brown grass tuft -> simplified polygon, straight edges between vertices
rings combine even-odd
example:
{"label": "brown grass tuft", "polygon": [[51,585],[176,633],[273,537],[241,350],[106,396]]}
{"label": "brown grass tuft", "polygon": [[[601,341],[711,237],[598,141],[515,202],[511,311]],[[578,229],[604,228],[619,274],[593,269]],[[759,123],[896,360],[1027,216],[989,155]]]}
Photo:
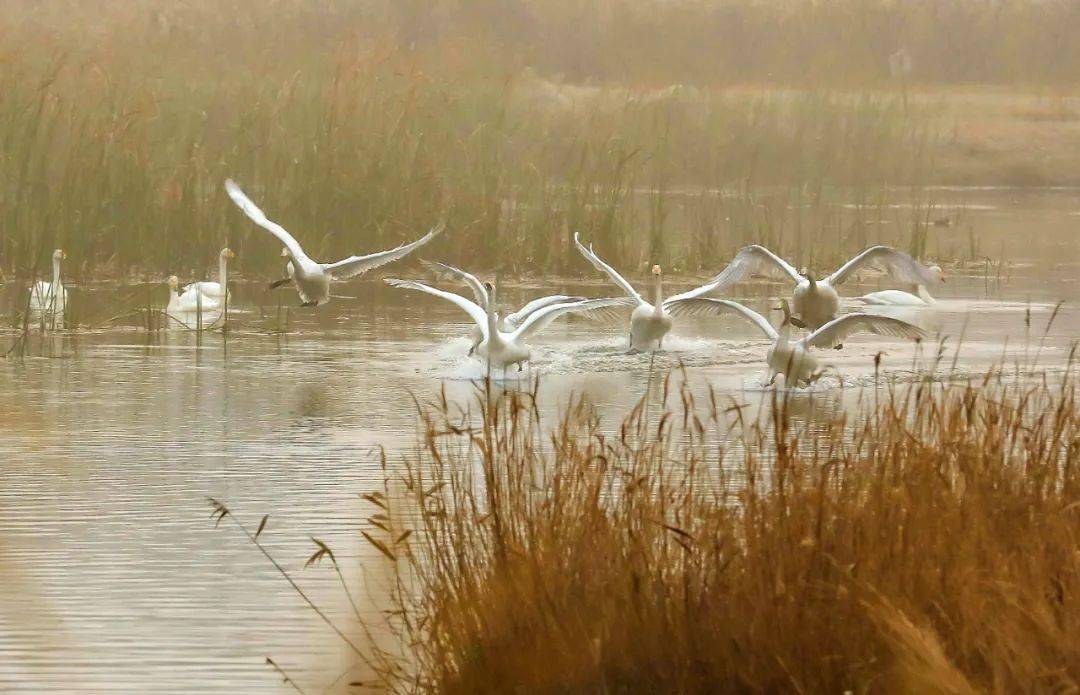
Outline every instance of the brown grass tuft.
{"label": "brown grass tuft", "polygon": [[379,539],[398,579],[389,625],[399,645],[378,655],[390,690],[448,692],[1075,692],[1080,682],[1080,479],[1076,469],[1080,424],[1071,377],[1056,385],[1021,386],[994,372],[983,383],[960,386],[925,381],[879,393],[880,401],[835,424],[796,425],[781,396],[758,425],[714,397],[698,404],[688,389],[663,387],[662,405],[641,403],[614,433],[606,432],[588,403],[574,400],[550,423],[540,416],[533,393],[480,392],[468,411],[441,401],[424,410],[422,448],[399,469],[389,467],[372,536]]}

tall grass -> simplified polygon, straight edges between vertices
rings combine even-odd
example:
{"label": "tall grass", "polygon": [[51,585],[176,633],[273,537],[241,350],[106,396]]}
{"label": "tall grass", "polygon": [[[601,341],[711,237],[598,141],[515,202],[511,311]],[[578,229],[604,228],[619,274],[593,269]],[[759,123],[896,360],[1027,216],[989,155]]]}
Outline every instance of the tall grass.
{"label": "tall grass", "polygon": [[[279,268],[276,244],[237,213],[220,188],[225,176],[233,176],[318,257],[337,257],[413,238],[445,215],[453,228],[427,252],[453,262],[518,272],[580,270],[567,250],[569,234],[580,231],[621,265],[665,261],[689,270],[715,265],[725,253],[763,229],[794,251],[802,244],[776,230],[783,224],[809,238],[831,231],[841,213],[829,187],[856,186],[855,198],[873,198],[888,185],[924,183],[932,166],[933,108],[907,108],[890,93],[839,93],[818,82],[799,92],[571,84],[524,66],[537,61],[459,20],[436,41],[403,43],[405,15],[369,3],[321,2],[317,11],[284,0],[242,6],[193,0],[164,5],[135,3],[95,10],[76,2],[64,12],[4,7],[0,39],[0,266],[25,278],[54,247],[69,251],[71,277],[125,275],[200,277],[225,243],[239,252],[237,271],[263,275]],[[765,193],[790,199],[764,219],[755,197]],[[908,221],[887,231],[892,243],[907,243]],[[732,218],[716,206],[742,205],[755,212]],[[702,247],[689,247],[691,219],[701,228]]]}
{"label": "tall grass", "polygon": [[397,576],[386,626],[396,640],[376,653],[375,669],[388,689],[411,692],[1070,692],[1080,687],[1080,472],[1080,413],[1070,366],[1064,377],[1026,386],[994,371],[978,382],[956,386],[930,379],[869,394],[853,414],[830,423],[796,424],[781,393],[760,422],[713,394],[700,403],[684,385],[643,402],[609,435],[585,400],[571,401],[552,421],[542,417],[533,393],[483,391],[465,410],[440,399],[424,409],[418,451],[400,466],[386,465],[386,486],[366,498],[377,507],[365,532]]}

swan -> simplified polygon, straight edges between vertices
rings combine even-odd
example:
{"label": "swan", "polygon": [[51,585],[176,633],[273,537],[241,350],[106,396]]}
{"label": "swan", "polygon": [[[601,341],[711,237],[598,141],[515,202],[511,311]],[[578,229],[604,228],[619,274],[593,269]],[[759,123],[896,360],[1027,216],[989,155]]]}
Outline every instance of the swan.
{"label": "swan", "polygon": [[167,282],[170,292],[169,301],[166,307],[166,314],[168,318],[188,328],[201,325],[208,328],[220,319],[224,308],[221,304],[203,297],[195,292],[186,292],[182,295],[178,293],[179,281],[175,275],[168,278]]}
{"label": "swan", "polygon": [[794,313],[790,322],[797,327],[815,330],[835,319],[839,308],[839,296],[835,288],[861,268],[875,264],[882,265],[898,280],[918,285],[928,285],[944,280],[941,271],[926,267],[906,253],[882,245],[870,247],[851,259],[828,277],[818,279],[812,274],[802,275],[792,266],[762,246],[752,245],[741,249],[729,264],[714,281],[714,289],[721,290],[757,271],[780,271],[796,284],[793,296]]}
{"label": "swan", "polygon": [[811,384],[821,376],[820,362],[809,352],[813,347],[823,348],[834,347],[848,337],[859,332],[920,340],[926,336],[925,331],[917,326],[893,317],[864,313],[850,313],[834,319],[798,340],[791,340],[790,329],[793,319],[788,301],[782,300],[780,308],[785,315],[779,330],[773,328],[766,317],[739,303],[728,300],[709,298],[698,298],[683,304],[674,311],[678,316],[691,313],[717,315],[727,313],[734,313],[756,325],[773,343],[766,356],[769,379],[767,383],[772,384],[780,373],[785,376],[785,384],[799,386]]}
{"label": "swan", "polygon": [[679,304],[696,298],[717,288],[717,283],[722,274],[715,277],[707,283],[689,291],[664,299],[662,272],[660,265],[653,265],[651,272],[655,279],[652,304],[643,298],[628,281],[596,255],[591,246],[587,247],[582,244],[576,232],[573,240],[580,253],[597,269],[604,273],[626,293],[626,297],[621,299],[621,304],[634,306],[630,320],[629,351],[656,350],[662,348],[662,340],[674,324],[669,310]]}
{"label": "swan", "polygon": [[291,281],[299,294],[303,306],[312,307],[326,304],[330,299],[330,283],[350,278],[401,258],[427,243],[446,228],[443,222],[434,227],[423,237],[413,242],[388,250],[364,256],[354,256],[332,263],[319,263],[308,257],[294,237],[285,229],[271,220],[248,198],[234,181],[227,179],[224,185],[231,199],[253,222],[273,234],[284,246],[282,255],[289,259],[286,267],[289,278],[271,283],[271,289]]}
{"label": "swan", "polygon": [[[899,290],[886,290],[869,293],[856,299],[868,305],[883,306],[902,306],[917,307],[934,306],[937,302],[929,293],[925,285],[919,284],[916,289],[916,295]],[[944,272],[938,265],[932,265],[928,269],[938,276],[941,283],[945,282]]]}
{"label": "swan", "polygon": [[228,248],[223,248],[219,254],[219,261],[218,282],[195,282],[185,286],[182,298],[193,305],[197,303],[196,294],[202,295],[202,303],[204,308],[208,305],[218,306],[225,303],[227,290],[227,266],[228,260],[235,258],[235,253]]}
{"label": "swan", "polygon": [[[506,369],[510,365],[518,365],[518,371],[522,371],[522,363],[531,360],[531,350],[527,344],[528,340],[541,331],[557,318],[565,313],[590,311],[626,303],[622,298],[589,299],[548,305],[531,313],[514,330],[500,330],[500,314],[495,310],[487,310],[476,303],[455,293],[444,291],[419,282],[390,278],[385,281],[393,287],[417,290],[439,297],[453,303],[465,311],[482,331],[483,338],[475,353],[487,359],[489,367]],[[489,284],[484,287],[489,297],[493,294],[494,288]]]}
{"label": "swan", "polygon": [[[531,314],[550,305],[582,301],[586,297],[563,295],[550,295],[531,300],[518,310],[504,317],[500,316],[499,328],[500,332],[511,332],[522,324]],[[489,311],[494,309],[494,292],[490,294],[484,284],[472,274],[454,267],[442,263],[423,261],[423,263],[438,272],[455,278],[469,287],[473,294],[477,304]],[[474,325],[469,333],[472,343],[468,354],[471,356],[484,340],[484,333],[479,326]]]}
{"label": "swan", "polygon": [[64,313],[68,297],[68,293],[61,280],[61,261],[66,259],[66,253],[60,249],[56,249],[52,255],[52,282],[38,281],[31,287],[30,308],[32,312],[44,315],[58,315]]}

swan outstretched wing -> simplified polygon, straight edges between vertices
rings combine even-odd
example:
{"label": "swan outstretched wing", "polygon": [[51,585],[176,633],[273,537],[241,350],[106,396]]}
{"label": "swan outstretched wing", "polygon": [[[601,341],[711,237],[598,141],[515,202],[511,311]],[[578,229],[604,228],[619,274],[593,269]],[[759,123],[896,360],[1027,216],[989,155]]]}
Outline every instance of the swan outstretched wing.
{"label": "swan outstretched wing", "polygon": [[699,297],[678,300],[671,305],[665,307],[671,315],[676,317],[691,316],[714,316],[724,314],[735,314],[749,321],[758,327],[768,339],[776,341],[778,333],[765,316],[735,301]]}
{"label": "swan outstretched wing", "polygon": [[341,280],[353,277],[378,267],[400,259],[429,242],[444,230],[446,226],[444,222],[440,222],[421,238],[408,244],[404,244],[392,249],[363,256],[354,256],[332,263],[321,264],[324,271],[334,280]]}
{"label": "swan outstretched wing", "polygon": [[804,280],[803,276],[791,265],[761,245],[751,245],[740,250],[724,270],[699,289],[708,288],[691,296],[697,296],[706,292],[716,290],[721,290],[742,280],[754,273],[768,273],[772,274],[778,271],[797,284]]}
{"label": "swan outstretched wing", "polygon": [[586,297],[561,295],[552,295],[534,299],[525,304],[521,309],[505,317],[505,321],[513,326],[518,326],[529,316],[542,308],[556,304],[570,303],[585,300]]}
{"label": "swan outstretched wing", "polygon": [[488,307],[489,299],[488,293],[482,282],[475,276],[468,272],[452,266],[440,262],[426,261],[422,263],[438,273],[443,273],[468,286],[472,292],[477,304],[483,307]]}
{"label": "swan outstretched wing", "polygon": [[830,348],[843,343],[847,337],[860,332],[867,332],[879,335],[918,340],[925,338],[926,334],[922,328],[902,320],[888,316],[865,313],[851,313],[832,320],[801,340],[807,347]]}
{"label": "swan outstretched wing", "polygon": [[390,285],[397,288],[418,290],[452,302],[468,313],[483,333],[485,340],[487,337],[488,325],[488,319],[486,311],[475,303],[457,294],[437,289],[419,282],[390,278],[385,281]]}
{"label": "swan outstretched wing", "polygon": [[841,284],[857,271],[862,268],[875,265],[883,267],[898,281],[918,285],[934,286],[940,281],[940,275],[917,261],[908,254],[887,246],[880,245],[869,248],[857,255],[828,277],[827,281],[834,286]]}
{"label": "swan outstretched wing", "polygon": [[262,210],[252,201],[246,195],[233,180],[227,179],[225,183],[226,191],[235,204],[256,224],[273,234],[289,251],[293,258],[300,259],[308,258],[299,244],[291,234],[280,225],[268,219]]}
{"label": "swan outstretched wing", "polygon": [[635,299],[639,303],[645,303],[644,300],[628,281],[623,278],[620,274],[607,264],[594,253],[591,247],[587,247],[582,244],[576,231],[574,237],[575,244],[582,255],[597,269],[608,275],[610,279],[624,291],[630,297]]}
{"label": "swan outstretched wing", "polygon": [[549,305],[530,314],[512,334],[514,340],[525,340],[541,331],[556,319],[564,314],[595,311],[608,307],[626,304],[628,300],[624,297],[612,298],[589,299],[571,302]]}

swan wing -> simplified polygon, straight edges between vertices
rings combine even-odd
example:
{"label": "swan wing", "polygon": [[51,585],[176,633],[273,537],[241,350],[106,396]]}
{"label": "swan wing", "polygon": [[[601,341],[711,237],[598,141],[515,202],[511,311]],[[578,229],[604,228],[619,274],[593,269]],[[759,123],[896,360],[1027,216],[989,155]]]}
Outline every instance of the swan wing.
{"label": "swan wing", "polygon": [[620,274],[607,264],[594,253],[591,247],[586,247],[581,243],[578,233],[575,232],[574,239],[575,244],[581,254],[597,269],[604,273],[630,297],[635,299],[639,303],[646,303],[641,296],[628,281],[623,278]]}
{"label": "swan wing", "polygon": [[423,264],[438,273],[445,274],[458,281],[463,283],[469,287],[473,294],[477,304],[483,307],[488,306],[489,300],[487,290],[478,278],[470,273],[449,265],[440,262],[422,261]]}
{"label": "swan wing", "polygon": [[917,285],[935,286],[939,280],[938,275],[906,253],[887,246],[879,245],[868,248],[850,260],[826,279],[834,287],[843,283],[854,273],[867,266],[882,266],[893,277],[899,281]]}
{"label": "swan wing", "polygon": [[568,313],[575,313],[595,311],[614,306],[624,305],[628,304],[628,298],[624,297],[610,298],[591,299],[548,305],[530,314],[512,334],[513,340],[525,340],[541,331],[559,317]]}
{"label": "swan wing", "polygon": [[551,295],[534,299],[525,304],[522,308],[515,312],[505,317],[506,322],[513,326],[518,326],[530,315],[539,310],[550,305],[575,302],[585,300],[586,297],[561,295]]}
{"label": "swan wing", "polygon": [[670,306],[664,306],[673,317],[698,316],[714,316],[724,314],[735,314],[749,321],[758,327],[767,338],[775,341],[778,337],[778,333],[765,316],[737,302],[719,299],[695,297],[678,300]]}
{"label": "swan wing", "polygon": [[[690,298],[715,290],[721,290],[742,280],[755,273],[763,273],[774,274],[778,271],[798,285],[804,280],[803,276],[791,265],[761,245],[750,245],[739,251],[725,269],[704,285],[688,293]],[[685,297],[679,296],[672,299]]]}
{"label": "swan wing", "polygon": [[308,259],[307,255],[293,236],[281,226],[267,218],[263,211],[252,201],[245,194],[233,180],[227,179],[225,183],[226,191],[235,204],[256,224],[273,234],[289,251],[293,258],[300,259]]}
{"label": "swan wing", "polygon": [[488,321],[487,312],[477,304],[457,294],[437,289],[419,282],[389,278],[385,281],[390,285],[397,288],[418,290],[454,303],[468,314],[480,328],[486,340],[488,329],[487,325]]}
{"label": "swan wing", "polygon": [[403,258],[413,251],[429,242],[444,230],[446,225],[441,221],[424,236],[410,243],[401,245],[393,249],[362,256],[353,256],[330,264],[321,264],[324,271],[334,280],[341,280],[353,277],[378,267]]}
{"label": "swan wing", "polygon": [[833,347],[844,342],[847,337],[860,332],[867,332],[878,335],[920,340],[926,337],[926,333],[922,328],[902,320],[888,316],[865,313],[851,313],[832,320],[801,340],[807,347],[828,348]]}

